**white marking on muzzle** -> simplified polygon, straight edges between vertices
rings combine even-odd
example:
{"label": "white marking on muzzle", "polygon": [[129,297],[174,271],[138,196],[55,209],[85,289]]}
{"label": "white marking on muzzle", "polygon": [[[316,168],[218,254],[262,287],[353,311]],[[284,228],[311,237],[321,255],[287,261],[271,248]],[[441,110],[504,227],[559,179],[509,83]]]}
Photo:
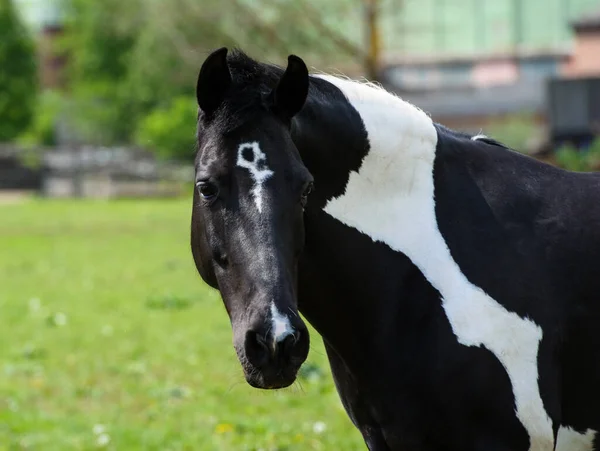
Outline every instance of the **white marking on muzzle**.
{"label": "white marking on muzzle", "polygon": [[272,340],[272,345],[274,350],[277,343],[282,341],[288,336],[293,334],[294,330],[287,316],[280,313],[276,307],[274,302],[271,303],[272,326],[271,330]]}
{"label": "white marking on muzzle", "polygon": [[[254,186],[252,192],[258,211],[262,213],[262,194],[264,182],[274,174],[274,172],[266,167],[266,155],[261,150],[258,142],[241,143],[238,148],[237,166],[248,169],[254,182]],[[251,149],[252,151],[252,158],[251,160],[244,158],[244,150]],[[259,166],[263,166],[262,170]]]}

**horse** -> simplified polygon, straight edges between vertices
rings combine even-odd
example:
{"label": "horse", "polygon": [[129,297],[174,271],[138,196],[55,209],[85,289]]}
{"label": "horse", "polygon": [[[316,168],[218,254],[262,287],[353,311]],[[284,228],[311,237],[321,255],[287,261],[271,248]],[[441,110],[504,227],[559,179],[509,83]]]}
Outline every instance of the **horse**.
{"label": "horse", "polygon": [[600,278],[595,267],[600,257],[600,178],[597,174],[568,172],[514,151],[493,138],[454,131],[433,121],[426,113],[373,83],[309,71],[300,56],[289,55],[286,68],[254,60],[240,49],[218,48],[201,65],[196,88],[198,106],[196,172],[191,221],[191,251],[201,279],[219,291],[232,326],[233,344],[248,384],[259,389],[276,389],[292,385],[309,351],[310,338],[300,312],[321,336],[342,404],[370,451],[587,451],[595,449],[596,433],[600,428]]}

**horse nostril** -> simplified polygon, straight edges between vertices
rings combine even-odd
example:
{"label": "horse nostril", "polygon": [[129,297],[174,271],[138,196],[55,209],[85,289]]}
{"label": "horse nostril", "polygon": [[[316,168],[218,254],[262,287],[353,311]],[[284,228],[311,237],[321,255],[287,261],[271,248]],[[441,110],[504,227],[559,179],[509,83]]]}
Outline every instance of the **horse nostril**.
{"label": "horse nostril", "polygon": [[309,340],[308,331],[303,328],[299,328],[294,331],[294,333],[289,335],[278,344],[278,354],[280,361],[287,363],[292,360],[297,361],[302,361],[308,356]]}
{"label": "horse nostril", "polygon": [[297,334],[290,334],[281,341],[278,346],[279,352],[281,356],[285,359],[289,359],[292,353],[294,347],[298,340]]}
{"label": "horse nostril", "polygon": [[268,344],[264,337],[256,331],[251,330],[246,333],[244,346],[247,359],[255,366],[260,367],[264,366],[268,363],[270,355]]}

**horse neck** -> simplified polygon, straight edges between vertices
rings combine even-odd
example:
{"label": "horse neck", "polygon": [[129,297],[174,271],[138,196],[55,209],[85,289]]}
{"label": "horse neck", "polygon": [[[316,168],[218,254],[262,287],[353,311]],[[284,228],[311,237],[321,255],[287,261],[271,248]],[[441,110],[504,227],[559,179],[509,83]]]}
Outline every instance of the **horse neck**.
{"label": "horse neck", "polygon": [[432,120],[421,110],[380,88],[332,76],[320,75],[313,77],[313,85],[317,85],[308,100],[304,110],[296,122],[295,140],[305,163],[314,176],[317,189],[322,192],[321,200],[327,204],[344,194],[350,177],[359,176],[364,182],[369,196],[385,202],[385,197],[403,194],[417,195],[420,187],[414,185],[423,179],[428,179],[431,173],[436,152],[437,134]]}
{"label": "horse neck", "polygon": [[301,266],[301,284],[307,284],[306,288],[300,288],[300,309],[328,342],[339,342],[353,338],[358,343],[365,343],[363,334],[372,338],[373,331],[370,327],[384,314],[398,318],[392,308],[401,309],[399,304],[391,306],[388,299],[370,295],[389,275],[376,274],[377,269],[392,264],[395,278],[399,281],[404,277],[414,277],[414,267],[408,259],[373,241],[371,235],[362,233],[360,221],[361,211],[368,215],[368,206],[374,202],[384,205],[402,196],[409,203],[418,203],[420,198],[432,195],[432,175],[437,136],[433,123],[422,111],[380,89],[330,76],[319,76],[316,83],[320,89],[330,91],[310,98],[303,112],[297,120],[294,139],[305,163],[315,178],[315,203],[306,212],[307,253]]}

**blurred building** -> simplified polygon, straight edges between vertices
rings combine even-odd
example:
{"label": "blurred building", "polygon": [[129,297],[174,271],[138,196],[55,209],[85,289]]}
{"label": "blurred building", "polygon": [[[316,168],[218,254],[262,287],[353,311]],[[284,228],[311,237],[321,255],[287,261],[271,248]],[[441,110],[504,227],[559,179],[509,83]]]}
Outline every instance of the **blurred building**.
{"label": "blurred building", "polygon": [[593,76],[600,76],[600,6],[598,9],[573,22],[573,27],[575,34],[575,40],[573,50],[571,54],[565,62],[562,71],[564,75],[570,77]]}
{"label": "blurred building", "polygon": [[597,67],[600,63],[600,43],[594,18],[600,7],[600,0],[404,0],[397,3],[394,14],[386,14],[382,27],[385,49],[382,78],[384,85],[425,110],[436,120],[460,129],[477,132],[497,119],[516,114],[529,114],[543,129],[547,120],[547,81],[553,78],[580,73],[598,73]]}
{"label": "blurred building", "polygon": [[571,55],[565,60],[561,70],[561,75],[551,80],[548,86],[547,112],[548,116],[550,141],[557,145],[568,143],[582,149],[589,148],[600,134],[600,8],[573,22],[573,28],[575,32],[575,41]]}
{"label": "blurred building", "polygon": [[30,28],[37,39],[40,65],[40,79],[43,87],[51,88],[64,86],[65,82],[63,68],[66,62],[66,58],[59,49],[58,40],[63,33],[64,13],[64,5],[62,0],[13,0],[25,22]]}

